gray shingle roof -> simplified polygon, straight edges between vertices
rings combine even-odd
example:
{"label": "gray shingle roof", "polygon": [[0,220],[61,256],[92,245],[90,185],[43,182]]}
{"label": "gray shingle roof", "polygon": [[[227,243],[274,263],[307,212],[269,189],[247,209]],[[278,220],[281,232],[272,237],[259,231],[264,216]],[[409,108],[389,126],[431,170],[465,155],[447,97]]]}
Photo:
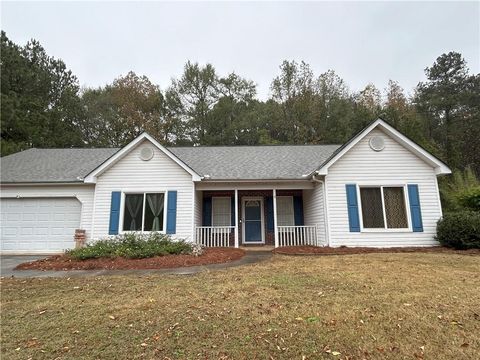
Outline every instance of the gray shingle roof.
{"label": "gray shingle roof", "polygon": [[[340,145],[279,145],[277,146],[262,146],[172,147],[168,149],[188,166],[201,176],[209,175],[211,180],[235,180],[242,179],[246,180],[275,179],[302,179],[302,175],[309,173],[317,169]],[[1,183],[32,183],[55,182],[82,182],[83,178],[119,150],[115,148],[99,148],[95,149],[32,149],[0,158]]]}
{"label": "gray shingle roof", "polygon": [[340,145],[277,145],[273,146],[231,146],[209,147],[173,147],[168,149],[201,176],[210,175],[210,179],[227,180],[243,179],[247,180],[264,179],[302,179],[302,175],[309,173],[314,170],[328,158]]}
{"label": "gray shingle roof", "polygon": [[85,176],[119,150],[112,148],[80,149],[38,149],[34,148],[0,158],[1,183],[32,183],[55,182],[82,182],[84,176]]}

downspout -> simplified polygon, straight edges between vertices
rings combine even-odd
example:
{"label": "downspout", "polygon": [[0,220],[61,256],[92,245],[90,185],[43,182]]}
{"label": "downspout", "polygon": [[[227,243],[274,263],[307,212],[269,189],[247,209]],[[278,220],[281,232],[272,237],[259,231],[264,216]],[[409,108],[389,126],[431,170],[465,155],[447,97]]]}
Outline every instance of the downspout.
{"label": "downspout", "polygon": [[[313,172],[312,179],[313,181],[319,183],[323,184],[323,190],[324,194],[323,198],[324,214],[325,234],[325,237],[328,248],[330,245],[329,230],[328,213],[327,204],[328,204],[327,200],[327,196],[326,181],[325,181],[321,179],[316,178],[317,174]],[[326,180],[326,176],[325,179]]]}

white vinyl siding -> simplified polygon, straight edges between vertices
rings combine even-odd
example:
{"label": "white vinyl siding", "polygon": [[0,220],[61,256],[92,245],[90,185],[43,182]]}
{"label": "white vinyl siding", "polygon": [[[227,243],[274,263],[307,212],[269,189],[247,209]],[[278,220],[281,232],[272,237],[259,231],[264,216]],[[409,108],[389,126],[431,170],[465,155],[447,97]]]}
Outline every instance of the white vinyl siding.
{"label": "white vinyl siding", "polygon": [[294,215],[293,198],[292,196],[277,196],[277,226],[291,226],[295,225]]}
{"label": "white vinyl siding", "polygon": [[231,226],[231,197],[212,197],[212,226]]}
{"label": "white vinyl siding", "polygon": [[194,203],[194,223],[193,225],[195,230],[196,225],[197,226],[202,226],[202,192],[195,189],[194,194],[194,198],[195,196]]}
{"label": "white vinyl siding", "polygon": [[317,234],[320,244],[326,244],[325,210],[324,207],[324,187],[323,183],[316,183],[314,189],[303,190],[304,219],[304,224],[308,226],[317,225]]}
{"label": "white vinyl siding", "polygon": [[[436,231],[436,223],[441,216],[441,210],[435,172],[433,168],[379,129],[374,129],[335,163],[330,168],[326,177],[328,196],[328,207],[329,229],[331,246],[361,246],[384,247],[407,246],[426,246],[439,245],[434,239]],[[401,229],[372,232],[350,232],[349,228],[345,184],[356,184],[360,186],[404,186],[408,184],[418,184],[424,232],[413,232],[409,229]],[[382,136],[385,140],[385,149],[379,152],[373,151],[367,143],[372,136]]]}
{"label": "white vinyl siding", "polygon": [[[192,176],[147,140],[144,140],[97,178],[95,197],[94,238],[103,238],[108,236],[111,198],[112,191],[128,192],[133,193],[137,192],[142,193],[147,192],[156,193],[160,192],[177,191],[177,204],[176,233],[173,237],[191,240],[193,231],[192,225],[194,196],[193,196],[194,184],[192,180]],[[143,146],[151,146],[154,150],[154,157],[147,162],[140,159],[140,152]]]}

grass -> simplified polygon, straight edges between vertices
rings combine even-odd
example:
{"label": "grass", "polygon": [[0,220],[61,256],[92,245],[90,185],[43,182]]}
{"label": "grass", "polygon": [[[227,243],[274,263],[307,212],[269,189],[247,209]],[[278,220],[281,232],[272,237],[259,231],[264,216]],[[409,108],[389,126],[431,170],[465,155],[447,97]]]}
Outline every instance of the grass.
{"label": "grass", "polygon": [[406,254],[377,254],[317,257],[289,257],[278,255],[264,263],[191,276],[135,276],[57,279],[2,280],[2,359],[98,358],[133,359],[139,358],[204,359],[407,359],[418,358],[453,359],[477,359],[480,346],[480,257],[451,254],[410,253]]}

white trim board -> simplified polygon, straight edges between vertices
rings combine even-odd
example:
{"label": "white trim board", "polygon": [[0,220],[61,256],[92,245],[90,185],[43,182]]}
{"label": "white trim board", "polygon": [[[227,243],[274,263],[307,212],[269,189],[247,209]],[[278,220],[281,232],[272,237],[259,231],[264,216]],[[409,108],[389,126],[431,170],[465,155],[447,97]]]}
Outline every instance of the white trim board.
{"label": "white trim board", "polygon": [[265,181],[245,182],[236,181],[226,182],[204,182],[196,183],[195,186],[196,190],[218,190],[225,191],[237,189],[238,190],[273,190],[274,188],[280,190],[292,190],[313,189],[314,185],[310,180],[304,179],[306,180],[277,182]]}

